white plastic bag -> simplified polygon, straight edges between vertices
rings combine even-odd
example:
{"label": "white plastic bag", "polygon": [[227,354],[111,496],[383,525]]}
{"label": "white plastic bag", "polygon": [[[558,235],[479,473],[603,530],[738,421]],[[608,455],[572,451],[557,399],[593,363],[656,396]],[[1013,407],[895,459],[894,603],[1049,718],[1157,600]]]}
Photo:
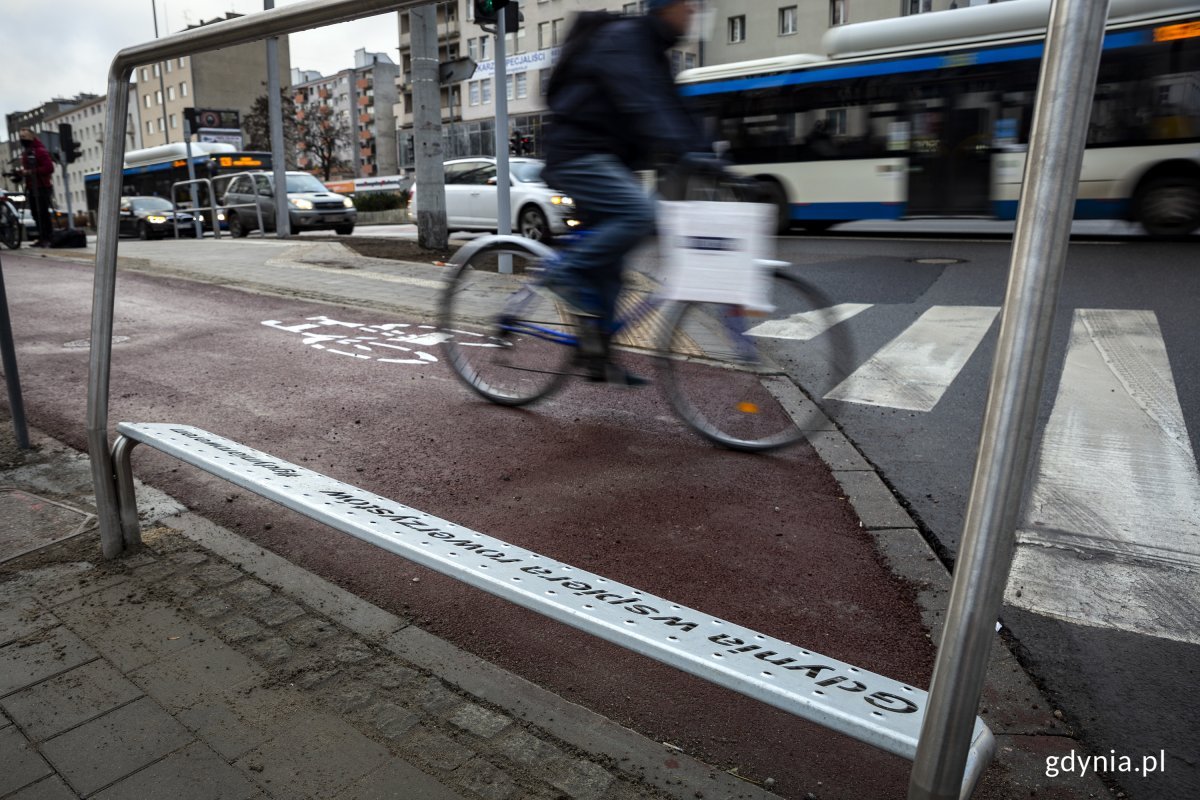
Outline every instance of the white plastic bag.
{"label": "white plastic bag", "polygon": [[735,304],[763,311],[773,310],[770,301],[770,266],[771,230],[776,210],[768,204],[706,201],[668,201],[660,203],[658,226],[665,265],[664,294],[668,299],[717,302]]}

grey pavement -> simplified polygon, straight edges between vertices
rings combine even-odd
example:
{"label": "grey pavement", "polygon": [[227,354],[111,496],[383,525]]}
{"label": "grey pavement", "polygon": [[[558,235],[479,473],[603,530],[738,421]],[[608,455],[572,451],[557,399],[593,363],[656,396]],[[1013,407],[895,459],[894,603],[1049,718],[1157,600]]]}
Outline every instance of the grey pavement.
{"label": "grey pavement", "polygon": [[[0,798],[419,798],[622,800],[637,798],[772,798],[770,791],[620,726],[449,644],[188,511],[166,495],[140,485],[144,549],[109,562],[100,555],[88,458],[34,431],[31,451],[17,450],[6,406],[0,406],[0,765]],[[119,267],[259,291],[429,316],[446,268],[424,263],[364,258],[333,239],[122,242]],[[1045,754],[1083,747],[1063,725],[1003,642],[996,641],[981,712],[999,740],[999,754],[980,794],[987,798],[1089,798],[1115,795],[1093,776],[1045,777]],[[805,407],[810,437],[893,570],[919,588],[917,599],[931,638],[940,635],[950,578],[886,485],[816,407]],[[38,254],[84,261],[95,256],[90,249]]]}

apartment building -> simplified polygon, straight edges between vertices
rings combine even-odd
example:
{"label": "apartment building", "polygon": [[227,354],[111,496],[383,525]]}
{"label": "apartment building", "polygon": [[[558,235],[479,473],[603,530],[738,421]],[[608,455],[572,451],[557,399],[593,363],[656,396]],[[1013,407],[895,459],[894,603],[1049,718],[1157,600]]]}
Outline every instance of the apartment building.
{"label": "apartment building", "polygon": [[[545,93],[548,77],[574,14],[585,10],[607,10],[620,13],[635,13],[641,10],[641,2],[618,2],[599,0],[525,0],[520,6],[524,19],[519,30],[506,36],[506,93],[511,135],[519,132],[526,143],[526,154],[540,153],[540,137],[545,111]],[[472,78],[442,89],[443,151],[447,158],[495,153],[495,37],[473,21],[473,4],[467,0],[437,3],[437,22],[439,58],[442,62],[466,56],[478,65]],[[396,118],[399,131],[401,168],[412,166],[413,132],[411,77],[411,26],[409,12],[399,11],[401,72]],[[677,70],[699,65],[699,49],[696,43],[684,42],[670,54]]]}
{"label": "apartment building", "polygon": [[[336,157],[339,165],[330,176],[342,179],[398,173],[395,109],[397,98],[397,80],[400,68],[387,54],[372,53],[361,48],[354,53],[354,67],[329,76],[323,76],[313,71],[293,70],[293,95],[298,121],[315,114],[328,115],[345,126],[347,141],[337,150]],[[314,169],[318,166],[311,154],[305,154],[302,149],[297,161],[303,169]]]}
{"label": "apartment building", "polygon": [[[243,119],[249,114],[255,100],[266,94],[267,76],[266,44],[260,41],[178,58],[136,68],[133,75],[133,90],[130,98],[131,110],[136,109],[139,129],[139,147],[150,147],[184,141],[184,108],[237,110]],[[290,54],[287,36],[278,39],[277,60],[282,90],[290,91]],[[228,11],[225,17],[198,23],[189,29],[242,16]]]}

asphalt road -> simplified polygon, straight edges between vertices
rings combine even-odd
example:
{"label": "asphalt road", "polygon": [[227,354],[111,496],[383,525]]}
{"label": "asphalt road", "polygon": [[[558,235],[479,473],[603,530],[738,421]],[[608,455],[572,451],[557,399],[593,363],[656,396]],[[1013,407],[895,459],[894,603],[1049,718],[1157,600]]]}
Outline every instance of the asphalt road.
{"label": "asphalt road", "polygon": [[[1059,539],[1055,545],[1021,547],[1001,620],[1015,638],[1022,660],[1097,753],[1135,758],[1166,752],[1166,771],[1152,777],[1112,774],[1132,798],[1200,798],[1200,710],[1195,700],[1200,684],[1200,601],[1196,453],[1200,451],[1200,354],[1195,333],[1195,298],[1200,295],[1197,242],[1155,243],[1136,239],[1098,238],[1072,244],[1050,345],[1030,478],[1041,494],[1026,501],[1023,525]],[[797,376],[904,500],[949,563],[958,553],[998,330],[998,318],[1009,267],[1009,242],[955,238],[839,238],[793,237],[780,242],[781,255],[840,302],[868,306],[848,322],[856,349],[854,370],[875,357],[896,359],[873,369],[845,400],[830,396],[849,370],[826,379],[818,369]],[[1017,606],[1030,600],[1015,594],[1025,567],[1049,571],[1047,592],[1069,601],[1093,593],[1093,606],[1072,608],[1068,621]],[[973,332],[960,316],[939,326],[957,325],[958,338],[979,343],[958,366],[945,340],[914,336],[930,309],[948,309],[983,320]],[[1106,335],[1096,320],[1150,319],[1144,336]],[[944,374],[948,382],[934,403],[909,392],[918,379],[932,385]],[[1149,560],[1174,566],[1161,572],[1145,566]]]}
{"label": "asphalt road", "polygon": [[[316,316],[381,325],[421,321],[241,292],[197,283],[122,273],[116,313],[110,420],[177,421],[197,425],[446,519],[902,681],[926,686],[934,654],[914,604],[913,589],[891,576],[827,469],[806,445],[768,458],[731,453],[706,445],[673,418],[658,393],[578,385],[531,411],[506,410],[474,400],[440,363],[386,363],[377,351],[355,354],[288,330]],[[772,788],[786,798],[896,798],[906,787],[909,763],[559,625],[296,516],[146,449],[134,457],[138,477],[180,499],[187,507],[455,643],[638,730]],[[5,253],[4,264],[30,424],[83,449],[92,268]]]}

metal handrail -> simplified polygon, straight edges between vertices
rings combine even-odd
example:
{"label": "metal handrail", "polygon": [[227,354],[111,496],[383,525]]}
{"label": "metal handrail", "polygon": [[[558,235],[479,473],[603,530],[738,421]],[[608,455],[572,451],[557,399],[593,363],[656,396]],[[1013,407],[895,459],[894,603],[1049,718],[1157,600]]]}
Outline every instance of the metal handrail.
{"label": "metal handrail", "polygon": [[[177,187],[204,184],[208,185],[208,194],[210,201],[210,207],[215,238],[220,238],[220,235],[214,189],[211,180],[206,178],[181,181],[172,184],[170,191],[170,199],[177,214],[179,206],[175,198]],[[174,226],[175,238],[179,239],[179,227],[177,222]],[[189,208],[193,214],[197,213],[195,207]],[[200,230],[202,234],[202,221]]]}
{"label": "metal handrail", "polygon": [[[91,456],[103,555],[112,558],[123,550],[110,449],[108,420],[111,368],[111,341],[114,310],[119,211],[125,144],[124,136],[109,136],[104,145],[97,225],[96,267],[91,326],[87,424],[88,448]],[[124,131],[128,114],[131,79],[134,67],[232,46],[421,5],[428,0],[307,0],[287,6],[194,28],[169,36],[120,50],[114,58],[109,71],[105,130]]]}

